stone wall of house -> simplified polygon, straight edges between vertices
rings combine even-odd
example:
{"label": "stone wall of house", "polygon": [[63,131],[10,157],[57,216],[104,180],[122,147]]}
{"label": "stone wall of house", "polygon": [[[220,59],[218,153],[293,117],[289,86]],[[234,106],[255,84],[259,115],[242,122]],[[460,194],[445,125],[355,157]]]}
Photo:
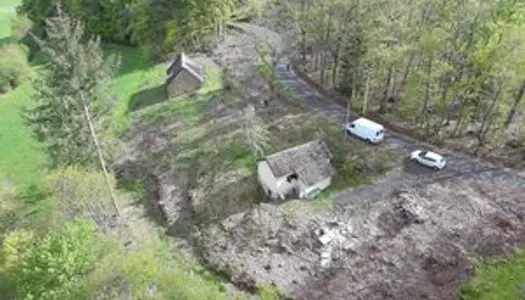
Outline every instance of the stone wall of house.
{"label": "stone wall of house", "polygon": [[167,93],[169,98],[173,98],[184,94],[194,92],[202,86],[201,82],[194,78],[189,72],[185,70],[181,70],[167,85],[166,90],[167,88]]}

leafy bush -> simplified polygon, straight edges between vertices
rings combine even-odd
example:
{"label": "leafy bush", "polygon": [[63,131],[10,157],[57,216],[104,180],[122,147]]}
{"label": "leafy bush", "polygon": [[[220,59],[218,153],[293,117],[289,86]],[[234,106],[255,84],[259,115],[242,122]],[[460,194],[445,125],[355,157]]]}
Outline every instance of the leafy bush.
{"label": "leafy bush", "polygon": [[[61,222],[73,219],[77,217],[88,217],[92,219],[100,225],[105,225],[105,222],[115,213],[112,209],[111,202],[111,196],[102,173],[84,171],[69,166],[68,168],[55,170],[47,175],[43,181],[45,188],[52,196],[55,206],[55,222]],[[116,182],[112,182],[112,186],[116,186]]]}
{"label": "leafy bush", "polygon": [[15,88],[22,83],[25,79],[29,77],[31,73],[31,69],[28,63],[27,57],[28,55],[28,48],[20,45],[12,45],[8,44],[0,47],[0,93],[5,93]]}
{"label": "leafy bush", "polygon": [[280,298],[278,291],[273,285],[267,285],[260,287],[258,290],[258,294],[261,300],[279,300]]}
{"label": "leafy bush", "polygon": [[101,257],[106,251],[106,243],[102,243],[101,237],[89,222],[78,221],[43,237],[37,237],[30,232],[22,230],[10,233],[4,241],[2,250],[3,274],[2,281],[10,283],[11,290],[16,294],[18,299],[76,299],[81,279],[92,271]]}
{"label": "leafy bush", "polygon": [[1,243],[3,234],[7,232],[12,229],[18,218],[17,210],[18,206],[17,196],[17,192],[15,187],[7,182],[5,182],[0,176],[0,241]]}
{"label": "leafy bush", "polygon": [[19,42],[26,38],[28,34],[31,29],[33,24],[30,19],[26,16],[25,15],[21,15],[12,19],[11,24],[11,29],[12,37],[16,39]]}
{"label": "leafy bush", "polygon": [[223,290],[218,282],[201,267],[174,255],[170,245],[161,241],[157,241],[152,243],[148,243],[139,248],[132,251],[118,251],[100,262],[98,268],[86,278],[83,293],[89,299],[123,299],[127,298],[148,299],[166,300],[170,299],[187,300],[206,300],[210,299],[219,300],[231,299]]}
{"label": "leafy bush", "polygon": [[44,33],[42,28],[35,27],[33,23],[27,16],[23,15],[19,15],[11,20],[11,26],[12,38],[15,42],[28,47],[27,56],[27,60],[31,62],[39,50],[39,47],[36,41],[32,35],[42,38]]}

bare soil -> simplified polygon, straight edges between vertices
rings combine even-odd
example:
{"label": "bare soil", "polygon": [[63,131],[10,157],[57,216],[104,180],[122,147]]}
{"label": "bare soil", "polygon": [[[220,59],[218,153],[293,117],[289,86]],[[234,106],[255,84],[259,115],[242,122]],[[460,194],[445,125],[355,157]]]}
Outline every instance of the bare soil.
{"label": "bare soil", "polygon": [[[291,202],[279,205],[265,204],[249,212],[235,215],[212,227],[201,236],[204,255],[212,265],[229,272],[236,283],[246,285],[275,284],[284,295],[293,299],[456,299],[459,286],[475,273],[475,269],[469,258],[478,256],[491,257],[502,255],[525,242],[523,219],[525,215],[525,206],[522,202],[524,190],[502,185],[496,182],[489,184],[472,179],[445,181],[415,188],[395,191],[377,198],[362,199],[346,206],[344,210],[321,214],[310,211],[307,204],[300,202]],[[331,245],[323,245],[320,241],[320,228],[326,233],[338,227],[338,232]],[[323,258],[328,252],[330,262],[323,267]]]}
{"label": "bare soil", "polygon": [[[267,82],[253,75],[257,54],[249,36],[238,34],[226,37],[209,59],[226,69],[227,89],[209,102],[194,121],[184,120],[184,111],[149,120],[138,118],[131,133],[126,136],[128,152],[118,168],[121,179],[140,179],[145,184],[149,206],[159,215],[159,220],[179,242],[180,248],[189,255],[197,254],[209,266],[228,277],[238,287],[252,288],[267,283],[273,283],[285,296],[295,299],[368,299],[455,299],[459,285],[475,273],[470,257],[502,255],[524,241],[523,218],[525,211],[523,196],[525,191],[495,178],[461,178],[445,179],[426,185],[399,185],[394,177],[404,177],[396,171],[364,192],[346,191],[335,198],[345,198],[331,211],[316,211],[305,200],[271,204],[258,204],[257,185],[247,166],[228,166],[210,191],[200,189],[206,176],[199,177],[193,185],[189,171],[173,163],[188,153],[188,141],[196,142],[194,150],[210,147],[210,141],[217,137],[224,144],[238,140],[240,117],[239,111],[248,103],[254,104],[276,140],[273,150],[278,151],[305,139],[321,136],[328,121],[319,121],[307,112],[284,105],[277,97],[269,97]],[[356,149],[354,153],[348,151],[348,161],[360,161],[359,152],[371,152],[369,147],[350,140],[348,146]],[[201,219],[213,216],[214,223],[194,229]],[[401,155],[393,153],[389,160],[401,166]],[[372,162],[359,165],[367,172],[377,167]]]}

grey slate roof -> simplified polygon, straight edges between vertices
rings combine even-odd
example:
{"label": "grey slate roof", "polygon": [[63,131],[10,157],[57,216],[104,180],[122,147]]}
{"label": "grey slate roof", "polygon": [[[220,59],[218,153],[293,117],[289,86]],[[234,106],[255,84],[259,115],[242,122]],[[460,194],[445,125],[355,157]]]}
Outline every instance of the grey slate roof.
{"label": "grey slate roof", "polygon": [[203,67],[190,60],[184,53],[179,53],[176,58],[169,66],[167,70],[167,74],[168,76],[166,80],[167,84],[176,77],[179,72],[183,69],[187,70],[192,76],[200,82],[204,84],[204,71]]}
{"label": "grey slate roof", "polygon": [[334,176],[336,172],[330,162],[332,155],[325,143],[319,140],[315,140],[268,156],[264,159],[269,166],[274,176],[277,178],[294,173],[298,175],[299,179],[309,186],[314,184],[328,177]]}

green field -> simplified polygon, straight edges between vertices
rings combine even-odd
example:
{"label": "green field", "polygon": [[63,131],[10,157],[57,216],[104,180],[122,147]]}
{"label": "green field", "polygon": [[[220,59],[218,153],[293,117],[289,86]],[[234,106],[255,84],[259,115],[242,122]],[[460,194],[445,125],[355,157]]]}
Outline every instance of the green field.
{"label": "green field", "polygon": [[3,39],[10,36],[10,18],[14,15],[16,6],[17,4],[18,6],[19,0],[0,0],[0,39]]}
{"label": "green field", "polygon": [[[0,95],[0,177],[5,177],[17,185],[23,186],[37,183],[43,173],[45,166],[45,156],[40,146],[31,136],[29,131],[19,113],[21,107],[25,105],[31,105],[33,102],[31,98],[31,87],[29,83],[25,83],[9,94]],[[164,66],[154,67],[148,62],[139,50],[131,48],[119,47],[108,47],[108,52],[114,52],[121,56],[122,62],[119,74],[112,89],[112,93],[117,101],[115,115],[117,131],[126,129],[128,116],[128,103],[134,94],[146,86],[150,86],[157,82],[162,83]],[[6,42],[10,35],[10,25],[11,19],[15,14],[15,10],[18,0],[0,0],[0,40]]]}
{"label": "green field", "polygon": [[463,287],[461,293],[460,300],[520,300],[525,299],[525,254],[521,251],[502,260],[484,262],[477,266],[476,277]]}
{"label": "green field", "polygon": [[[44,162],[44,156],[38,148],[39,145],[33,140],[19,113],[20,106],[31,104],[29,84],[24,84],[16,90],[8,94],[0,96],[0,176],[8,178],[18,184],[24,185],[33,183],[39,178],[42,171],[42,166]],[[0,38],[3,42],[10,37],[10,20],[15,14],[15,10],[18,0],[0,0]]]}

